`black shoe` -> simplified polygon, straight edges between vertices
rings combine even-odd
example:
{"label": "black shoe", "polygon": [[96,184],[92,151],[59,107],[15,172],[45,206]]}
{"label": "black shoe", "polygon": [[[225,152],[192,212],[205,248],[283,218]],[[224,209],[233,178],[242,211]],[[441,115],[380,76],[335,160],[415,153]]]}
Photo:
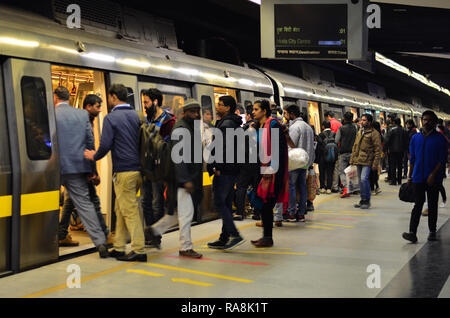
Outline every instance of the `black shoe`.
{"label": "black shoe", "polygon": [[150,226],[144,229],[145,242],[145,246],[147,247],[161,249],[161,242],[162,236],[160,235],[154,235],[152,228]]}
{"label": "black shoe", "polygon": [[296,222],[306,222],[305,215],[300,215],[296,217]]}
{"label": "black shoe", "polygon": [[356,208],[360,208],[364,202],[362,199],[359,203],[354,204],[355,209]]}
{"label": "black shoe", "polygon": [[107,248],[105,244],[104,244],[97,246],[100,258],[107,258],[109,255]]}
{"label": "black shoe", "polygon": [[253,220],[260,220],[261,219],[259,215],[254,214],[252,217]]}
{"label": "black shoe", "polygon": [[217,240],[213,242],[210,242],[206,245],[210,248],[215,249],[224,249],[226,244],[226,242],[225,242],[220,239]]}
{"label": "black shoe", "polygon": [[234,214],[233,216],[233,220],[240,221],[244,220],[243,216],[239,214]]}
{"label": "black shoe", "polygon": [[370,206],[370,202],[369,200],[365,200],[360,206],[361,209],[366,209],[370,208],[371,204]]}
{"label": "black shoe", "polygon": [[308,201],[306,209],[306,212],[310,211],[314,211],[314,207],[312,203],[308,203],[310,202]]}
{"label": "black shoe", "polygon": [[332,188],[331,193],[338,193],[339,191],[340,190],[333,189]]}
{"label": "black shoe", "polygon": [[395,185],[393,186],[397,185],[395,181],[392,181],[388,184],[391,185]]}
{"label": "black shoe", "polygon": [[406,240],[411,241],[409,242],[416,243],[417,241],[417,237],[415,233],[409,232],[404,232],[402,235],[402,237]]}
{"label": "black shoe", "polygon": [[121,252],[117,251],[114,249],[108,252],[108,253],[110,257],[115,257],[113,258],[121,257],[125,255],[125,252]]}
{"label": "black shoe", "polygon": [[436,234],[436,232],[430,232],[428,237],[428,241],[436,241],[438,240]]}
{"label": "black shoe", "polygon": [[116,259],[120,261],[124,261],[137,262],[135,261],[142,262],[147,262],[147,254],[137,254],[132,251],[129,254],[117,257]]}
{"label": "black shoe", "polygon": [[240,236],[236,236],[238,237],[230,237],[228,241],[225,245],[223,249],[225,250],[229,250],[234,248],[244,243],[246,241]]}

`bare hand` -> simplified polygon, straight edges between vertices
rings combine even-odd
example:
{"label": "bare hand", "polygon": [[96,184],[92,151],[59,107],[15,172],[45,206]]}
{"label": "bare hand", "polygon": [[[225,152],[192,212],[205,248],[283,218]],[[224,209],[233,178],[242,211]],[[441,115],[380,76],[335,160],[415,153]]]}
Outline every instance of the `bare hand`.
{"label": "bare hand", "polygon": [[194,186],[192,182],[186,182],[184,185],[184,187],[186,191],[187,192],[191,194],[194,192]]}
{"label": "bare hand", "polygon": [[214,174],[216,176],[220,176],[221,175],[220,170],[216,170]]}
{"label": "bare hand", "polygon": [[100,181],[100,176],[93,174],[88,177],[88,182],[92,181],[95,186],[98,186],[99,185],[101,180]]}
{"label": "bare hand", "polygon": [[95,150],[88,150],[86,149],[84,153],[84,157],[89,160],[94,161],[94,156],[96,152]]}
{"label": "bare hand", "polygon": [[435,178],[433,174],[430,174],[428,178],[427,177],[427,182],[429,186],[432,186],[434,184],[435,180]]}

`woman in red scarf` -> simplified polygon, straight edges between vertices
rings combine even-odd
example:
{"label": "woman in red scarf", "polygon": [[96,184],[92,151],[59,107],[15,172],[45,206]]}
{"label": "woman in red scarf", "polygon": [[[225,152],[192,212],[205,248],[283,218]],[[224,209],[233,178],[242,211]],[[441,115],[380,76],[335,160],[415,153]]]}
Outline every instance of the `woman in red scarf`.
{"label": "woman in red scarf", "polygon": [[[271,117],[270,103],[267,99],[254,102],[253,111],[254,118],[256,123],[253,127],[257,130],[258,148],[262,146],[263,154],[269,155],[269,161],[263,159],[260,163],[261,170],[265,168],[257,192],[258,195],[264,203],[261,212],[263,227],[263,238],[250,242],[256,247],[269,247],[273,246],[272,232],[273,222],[273,208],[277,202],[281,202],[287,205],[289,192],[288,189],[288,151],[285,133],[285,130],[278,120]],[[272,141],[271,137],[276,131],[278,129],[278,149],[272,145]],[[276,164],[271,157],[272,151],[279,151],[278,162]],[[274,171],[271,166],[276,168],[278,163],[278,170]]]}

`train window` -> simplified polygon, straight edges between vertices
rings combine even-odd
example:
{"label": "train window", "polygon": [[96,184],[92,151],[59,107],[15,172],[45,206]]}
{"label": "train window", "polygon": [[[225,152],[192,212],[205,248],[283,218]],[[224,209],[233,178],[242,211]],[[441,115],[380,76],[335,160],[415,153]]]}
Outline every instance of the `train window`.
{"label": "train window", "polygon": [[134,94],[133,89],[129,87],[126,87],[128,92],[127,101],[128,104],[134,109],[135,109],[135,105]]}
{"label": "train window", "polygon": [[163,93],[163,103],[162,108],[167,111],[175,115],[177,119],[182,117],[182,108],[187,97],[184,95],[177,95],[165,93]]}
{"label": "train window", "polygon": [[[0,175],[11,172],[10,160],[10,156],[9,143],[7,127],[6,114],[4,107],[3,109],[4,101],[0,91]],[[0,90],[3,89],[0,85]]]}
{"label": "train window", "polygon": [[42,78],[25,76],[21,80],[21,84],[23,107],[25,130],[28,156],[32,160],[46,160],[50,158],[51,154],[51,141],[50,136],[45,84]]}

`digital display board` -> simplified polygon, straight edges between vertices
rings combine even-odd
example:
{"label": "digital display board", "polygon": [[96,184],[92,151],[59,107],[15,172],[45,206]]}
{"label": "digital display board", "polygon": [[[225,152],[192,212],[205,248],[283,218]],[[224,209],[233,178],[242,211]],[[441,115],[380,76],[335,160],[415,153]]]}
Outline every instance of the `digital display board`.
{"label": "digital display board", "polygon": [[275,58],[282,58],[311,59],[340,59],[344,60],[348,58],[347,41],[347,4],[274,4],[275,50]]}

